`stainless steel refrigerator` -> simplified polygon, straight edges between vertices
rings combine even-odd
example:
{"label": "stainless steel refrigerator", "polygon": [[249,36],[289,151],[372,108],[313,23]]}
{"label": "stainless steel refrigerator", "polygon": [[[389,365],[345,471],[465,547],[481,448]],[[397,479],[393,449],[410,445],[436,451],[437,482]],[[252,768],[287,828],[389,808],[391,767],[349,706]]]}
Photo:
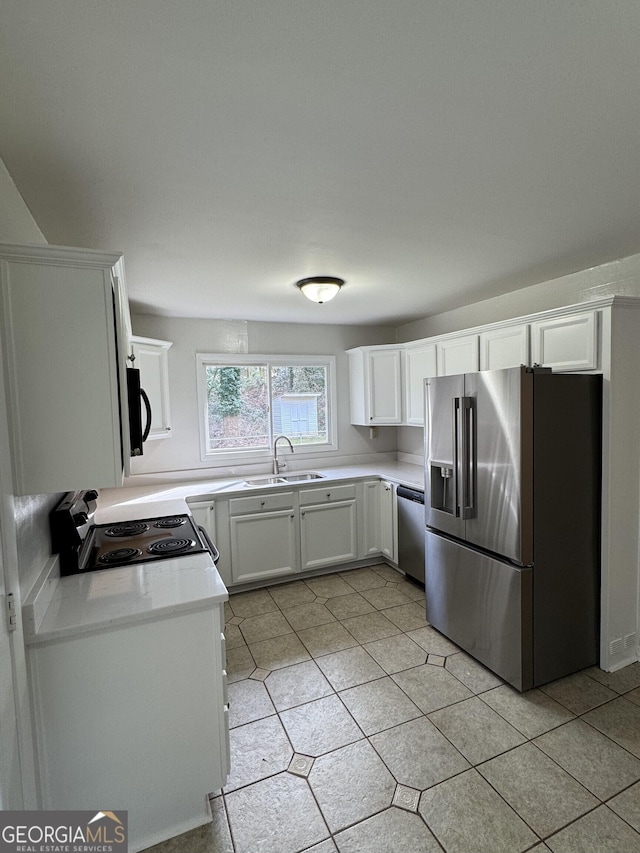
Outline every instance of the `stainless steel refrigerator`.
{"label": "stainless steel refrigerator", "polygon": [[598,655],[602,378],[596,375],[554,374],[549,370],[525,367],[427,379],[425,431],[426,464],[425,489],[426,540],[425,547],[425,588],[427,620],[438,630],[521,692],[594,664]]}

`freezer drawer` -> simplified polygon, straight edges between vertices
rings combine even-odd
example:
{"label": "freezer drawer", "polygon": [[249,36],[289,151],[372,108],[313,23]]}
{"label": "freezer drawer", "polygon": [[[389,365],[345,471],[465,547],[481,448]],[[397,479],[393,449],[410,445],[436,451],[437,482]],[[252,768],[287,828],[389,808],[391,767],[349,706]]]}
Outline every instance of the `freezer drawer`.
{"label": "freezer drawer", "polygon": [[479,661],[521,692],[532,687],[532,569],[517,567],[474,550],[427,530],[425,544],[425,587],[427,620],[438,630]]}

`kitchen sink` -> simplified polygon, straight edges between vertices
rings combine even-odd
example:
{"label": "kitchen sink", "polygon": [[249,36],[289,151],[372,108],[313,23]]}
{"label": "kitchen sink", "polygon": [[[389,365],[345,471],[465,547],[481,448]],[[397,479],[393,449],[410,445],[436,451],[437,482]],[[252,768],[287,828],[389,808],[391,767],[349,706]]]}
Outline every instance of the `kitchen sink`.
{"label": "kitchen sink", "polygon": [[286,475],[278,475],[258,477],[244,480],[245,485],[257,487],[262,486],[302,482],[319,479],[323,479],[323,475],[315,472],[305,472],[305,473]]}
{"label": "kitchen sink", "polygon": [[287,475],[283,476],[283,480],[288,483],[297,482],[307,481],[311,480],[322,479],[323,475],[313,472],[306,473]]}
{"label": "kitchen sink", "polygon": [[277,484],[281,484],[286,482],[286,480],[280,477],[276,476],[265,476],[267,477],[262,477],[250,479],[245,479],[244,482],[246,485],[255,486],[260,486]]}

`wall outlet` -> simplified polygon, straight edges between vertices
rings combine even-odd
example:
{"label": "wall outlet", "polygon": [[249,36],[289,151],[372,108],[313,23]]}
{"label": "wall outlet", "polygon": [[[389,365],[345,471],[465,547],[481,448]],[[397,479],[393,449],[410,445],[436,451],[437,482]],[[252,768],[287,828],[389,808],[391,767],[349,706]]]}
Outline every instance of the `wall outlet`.
{"label": "wall outlet", "polygon": [[376,439],[378,436],[378,428],[374,426],[372,426],[369,431],[370,433],[370,439]]}

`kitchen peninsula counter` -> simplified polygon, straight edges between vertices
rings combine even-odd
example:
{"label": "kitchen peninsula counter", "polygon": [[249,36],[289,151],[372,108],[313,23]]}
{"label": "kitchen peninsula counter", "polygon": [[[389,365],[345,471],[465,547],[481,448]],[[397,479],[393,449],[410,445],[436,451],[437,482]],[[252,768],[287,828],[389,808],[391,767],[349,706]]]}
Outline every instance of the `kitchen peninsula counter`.
{"label": "kitchen peninsula counter", "polygon": [[51,560],[23,607],[26,645],[35,645],[129,626],[192,611],[208,609],[229,599],[227,590],[209,554],[201,553],[186,557],[107,569],[59,577],[56,557]]}

